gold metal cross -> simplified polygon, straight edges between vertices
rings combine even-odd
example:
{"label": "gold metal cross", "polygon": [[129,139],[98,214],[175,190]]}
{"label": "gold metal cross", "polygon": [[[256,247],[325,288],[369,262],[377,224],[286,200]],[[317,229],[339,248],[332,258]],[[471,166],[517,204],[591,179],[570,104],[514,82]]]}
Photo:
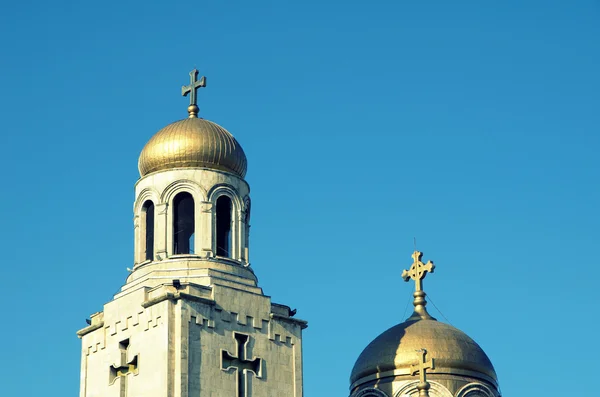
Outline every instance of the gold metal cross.
{"label": "gold metal cross", "polygon": [[426,379],[426,369],[435,369],[434,358],[426,359],[427,350],[423,348],[418,351],[419,361],[417,365],[411,365],[410,370],[412,376],[419,372],[419,384],[416,386],[419,391],[419,397],[429,397],[428,391],[430,386]]}
{"label": "gold metal cross", "polygon": [[186,86],[182,86],[182,95],[186,96],[190,93],[190,106],[197,106],[197,90],[200,88],[206,87],[206,77],[202,76],[199,81],[197,78],[199,72],[197,69],[193,69],[190,73],[190,85]]}
{"label": "gold metal cross", "polygon": [[434,359],[433,358],[426,360],[427,350],[423,348],[419,350],[418,349],[417,354],[419,358],[419,363],[416,365],[411,365],[411,375],[414,375],[419,372],[420,382],[426,382],[426,369],[435,369]]}
{"label": "gold metal cross", "polygon": [[403,270],[402,275],[401,275],[405,282],[411,279],[415,281],[415,292],[423,291],[422,285],[422,281],[425,277],[427,273],[433,273],[435,268],[434,262],[428,261],[425,265],[421,260],[423,254],[419,251],[415,251],[412,255],[414,261],[409,270]]}

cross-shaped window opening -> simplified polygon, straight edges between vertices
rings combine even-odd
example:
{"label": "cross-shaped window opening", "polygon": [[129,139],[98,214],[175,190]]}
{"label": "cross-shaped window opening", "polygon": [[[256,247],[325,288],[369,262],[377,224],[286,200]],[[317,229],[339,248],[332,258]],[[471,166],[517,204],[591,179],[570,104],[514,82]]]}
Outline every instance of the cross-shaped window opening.
{"label": "cross-shaped window opening", "polygon": [[237,356],[231,355],[227,350],[222,350],[222,361],[221,370],[228,371],[232,368],[236,370],[237,374],[237,397],[249,397],[248,392],[248,374],[253,373],[257,378],[261,378],[261,370],[262,358],[256,358],[252,360],[247,359],[247,350],[250,338],[249,335],[234,333],[237,349]]}

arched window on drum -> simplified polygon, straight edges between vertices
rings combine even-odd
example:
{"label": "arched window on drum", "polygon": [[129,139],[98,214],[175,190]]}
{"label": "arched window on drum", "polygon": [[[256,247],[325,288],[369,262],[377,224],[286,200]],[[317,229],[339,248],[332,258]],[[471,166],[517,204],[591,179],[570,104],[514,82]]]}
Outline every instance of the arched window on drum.
{"label": "arched window on drum", "polygon": [[174,254],[194,254],[194,249],[195,221],[194,204],[194,200],[191,194],[186,192],[183,192],[176,195],[173,201],[173,250]]}
{"label": "arched window on drum", "polygon": [[142,217],[141,221],[144,228],[142,238],[142,242],[143,246],[141,251],[143,252],[143,256],[144,260],[154,260],[154,227],[155,211],[155,207],[152,201],[147,200],[142,207]]}
{"label": "arched window on drum", "polygon": [[228,257],[232,257],[232,200],[227,196],[223,195],[218,198],[216,204],[216,252],[217,256]]}

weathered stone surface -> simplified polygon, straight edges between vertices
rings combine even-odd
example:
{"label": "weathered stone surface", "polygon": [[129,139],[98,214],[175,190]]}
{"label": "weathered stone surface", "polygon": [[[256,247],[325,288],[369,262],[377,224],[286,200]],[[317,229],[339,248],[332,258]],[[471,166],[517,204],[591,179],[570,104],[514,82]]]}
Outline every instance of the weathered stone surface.
{"label": "weathered stone surface", "polygon": [[[136,201],[134,207],[135,245],[135,265],[126,283],[102,311],[91,316],[91,324],[77,333],[82,340],[81,397],[199,397],[237,396],[240,378],[235,367],[223,367],[223,357],[238,357],[240,335],[247,335],[244,354],[248,361],[254,360],[256,373],[242,372],[247,397],[302,396],[302,330],[307,323],[291,317],[289,307],[272,303],[257,284],[257,279],[248,261],[249,188],[245,181],[233,174],[217,170],[188,168],[162,171],[147,175],[136,184]],[[173,216],[171,212],[173,196],[184,191],[193,195],[195,208],[194,254],[174,255],[172,250]],[[215,203],[220,194],[228,194],[233,205],[231,256],[226,258],[215,255]],[[152,200],[155,206],[153,260],[146,260],[144,247],[145,231],[140,222],[142,207],[147,200]]]}

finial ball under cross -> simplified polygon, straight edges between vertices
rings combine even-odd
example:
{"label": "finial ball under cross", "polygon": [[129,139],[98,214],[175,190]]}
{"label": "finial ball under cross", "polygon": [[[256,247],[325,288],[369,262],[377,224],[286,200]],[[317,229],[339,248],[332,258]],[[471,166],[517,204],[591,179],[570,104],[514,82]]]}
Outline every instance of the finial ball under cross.
{"label": "finial ball under cross", "polygon": [[182,86],[182,95],[186,96],[190,93],[190,104],[188,108],[189,116],[191,118],[196,118],[199,110],[197,104],[197,90],[200,88],[206,87],[206,77],[202,76],[199,81],[197,78],[199,72],[197,69],[193,69],[190,73],[190,85],[186,86]]}

